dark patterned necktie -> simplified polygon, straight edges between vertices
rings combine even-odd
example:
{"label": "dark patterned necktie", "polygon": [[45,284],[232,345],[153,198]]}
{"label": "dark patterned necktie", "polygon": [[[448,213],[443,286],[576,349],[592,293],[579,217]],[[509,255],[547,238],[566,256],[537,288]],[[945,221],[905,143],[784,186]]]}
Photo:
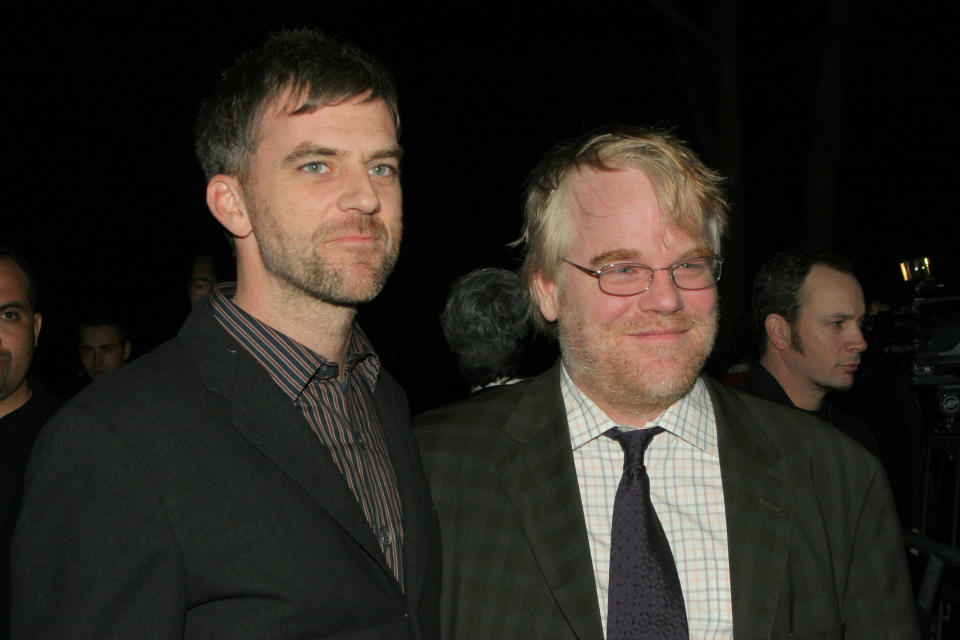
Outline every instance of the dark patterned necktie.
{"label": "dark patterned necktie", "polygon": [[676,639],[689,637],[683,596],[675,563],[668,541],[650,498],[649,480],[643,460],[644,453],[652,437],[664,430],[659,427],[649,429],[624,431],[619,429],[608,430],[603,434],[618,441],[625,454],[623,474],[616,493],[612,524],[608,603],[607,640]]}

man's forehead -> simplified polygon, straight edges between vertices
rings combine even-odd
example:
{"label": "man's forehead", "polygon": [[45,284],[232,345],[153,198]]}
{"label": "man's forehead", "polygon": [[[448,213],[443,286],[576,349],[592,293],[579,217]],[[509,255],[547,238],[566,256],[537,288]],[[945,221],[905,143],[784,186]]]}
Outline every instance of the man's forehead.
{"label": "man's forehead", "polygon": [[328,113],[338,107],[347,105],[368,106],[372,109],[382,109],[384,115],[394,124],[387,102],[381,98],[372,98],[369,91],[355,95],[350,95],[325,97],[318,97],[305,90],[297,92],[288,89],[283,92],[275,99],[266,104],[259,119],[259,126],[261,130],[266,123],[272,121],[283,123],[291,119],[319,112]]}
{"label": "man's forehead", "polygon": [[654,183],[642,169],[628,166],[607,170],[581,166],[572,172],[560,195],[563,207],[570,219],[572,225],[586,229],[595,228],[623,228],[625,232],[647,232],[667,236],[687,236],[661,208]]}
{"label": "man's forehead", "polygon": [[398,156],[401,152],[397,142],[396,127],[385,101],[378,99],[366,102],[362,96],[313,107],[302,105],[292,111],[276,106],[262,115],[257,132],[257,154],[261,160],[272,157],[276,161],[288,161],[292,157],[298,157],[320,152],[324,155],[358,152],[362,156],[392,153]]}
{"label": "man's forehead", "polygon": [[27,304],[27,290],[28,284],[26,275],[16,262],[7,258],[0,258],[0,304],[7,304],[15,302]]}
{"label": "man's forehead", "polygon": [[569,198],[587,209],[598,206],[619,207],[636,204],[638,199],[657,198],[656,186],[644,169],[634,165],[619,163],[603,168],[586,165],[579,165],[570,170],[564,180],[564,186]]}
{"label": "man's forehead", "polygon": [[571,190],[564,195],[564,207],[572,233],[569,238],[571,249],[580,243],[586,243],[590,261],[596,267],[617,262],[658,262],[664,259],[675,261],[696,257],[714,256],[702,234],[692,235],[675,224],[672,217],[662,211],[652,182],[641,169],[630,168],[606,171],[589,168],[578,172],[578,176],[570,184]]}
{"label": "man's forehead", "polygon": [[97,325],[84,327],[80,330],[80,342],[83,344],[104,343],[108,342],[117,343],[121,342],[121,331],[116,327],[109,325]]}
{"label": "man's forehead", "polygon": [[837,270],[827,265],[814,264],[804,281],[800,289],[802,309],[815,309],[819,312],[849,315],[860,315],[864,313],[865,305],[862,288],[858,280],[852,274]]}

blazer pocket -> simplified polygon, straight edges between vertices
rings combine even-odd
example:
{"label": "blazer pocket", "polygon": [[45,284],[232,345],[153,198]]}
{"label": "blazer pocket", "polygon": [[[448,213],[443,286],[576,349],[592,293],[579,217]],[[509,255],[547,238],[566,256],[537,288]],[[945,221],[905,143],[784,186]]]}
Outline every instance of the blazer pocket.
{"label": "blazer pocket", "polygon": [[834,628],[810,633],[790,633],[790,640],[843,640],[845,637],[845,624],[841,623]]}

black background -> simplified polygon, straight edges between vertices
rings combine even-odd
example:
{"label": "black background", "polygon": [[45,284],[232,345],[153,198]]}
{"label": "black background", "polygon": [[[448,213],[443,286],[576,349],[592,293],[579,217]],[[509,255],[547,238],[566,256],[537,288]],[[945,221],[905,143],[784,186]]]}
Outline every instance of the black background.
{"label": "black background", "polygon": [[[401,260],[383,295],[360,315],[388,366],[408,389],[415,411],[424,409],[465,392],[436,323],[451,279],[478,266],[516,267],[517,255],[505,246],[518,235],[524,175],[543,151],[558,140],[606,122],[671,126],[736,186],[732,212],[743,224],[729,241],[743,265],[724,282],[724,295],[735,302],[747,296],[749,273],[771,252],[800,242],[815,105],[828,10],[826,3],[658,2],[426,6],[372,3],[305,3],[293,8],[223,6],[185,9],[145,5],[110,8],[38,6],[6,18],[2,63],[4,94],[4,204],[0,240],[24,248],[40,275],[44,302],[44,332],[35,369],[56,389],[67,387],[79,367],[72,344],[71,324],[95,300],[121,303],[131,316],[137,354],[173,335],[187,312],[184,261],[196,242],[217,231],[204,203],[204,182],[192,154],[192,125],[198,103],[220,70],[274,29],[309,25],[354,42],[379,57],[394,73],[400,90],[404,163],[405,240]],[[829,106],[842,134],[835,154],[837,219],[821,229],[820,243],[843,251],[856,263],[868,297],[905,303],[911,292],[898,282],[898,263],[906,257],[930,256],[939,279],[958,283],[957,149],[960,138],[958,63],[960,2],[846,2],[854,16],[843,42],[843,89]],[[736,97],[741,164],[732,171],[722,155],[728,112],[720,107]],[[735,11],[733,45],[718,53],[717,8],[720,4]],[[735,60],[735,81],[717,86],[718,60]],[[736,307],[722,319],[728,331],[739,321]]]}

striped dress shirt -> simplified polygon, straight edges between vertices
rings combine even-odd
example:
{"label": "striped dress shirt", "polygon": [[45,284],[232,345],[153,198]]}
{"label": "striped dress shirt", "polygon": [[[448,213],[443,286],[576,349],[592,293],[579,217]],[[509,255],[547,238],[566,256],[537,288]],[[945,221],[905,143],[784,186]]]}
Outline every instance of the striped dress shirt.
{"label": "striped dress shirt", "polygon": [[217,321],[266,371],[273,380],[299,409],[340,472],[363,512],[398,583],[403,586],[402,548],[403,540],[401,506],[396,477],[373,400],[374,389],[380,372],[379,359],[363,332],[355,324],[351,337],[345,366],[346,376],[343,382],[338,381],[338,367],[310,349],[261,322],[238,307],[232,300],[236,290],[235,282],[218,285],[208,299]]}
{"label": "striped dress shirt", "polygon": [[[712,404],[705,384],[698,378],[692,390],[657,418],[641,427],[662,426],[665,431],[652,439],[644,457],[650,481],[651,498],[673,552],[683,593],[691,639],[732,639],[732,609],[726,523],[715,419]],[[575,385],[563,368],[561,383],[590,546],[603,625],[606,630],[611,530],[614,501],[623,470],[624,454],[618,442],[601,434],[613,427],[633,428],[637,425],[617,425]]]}

